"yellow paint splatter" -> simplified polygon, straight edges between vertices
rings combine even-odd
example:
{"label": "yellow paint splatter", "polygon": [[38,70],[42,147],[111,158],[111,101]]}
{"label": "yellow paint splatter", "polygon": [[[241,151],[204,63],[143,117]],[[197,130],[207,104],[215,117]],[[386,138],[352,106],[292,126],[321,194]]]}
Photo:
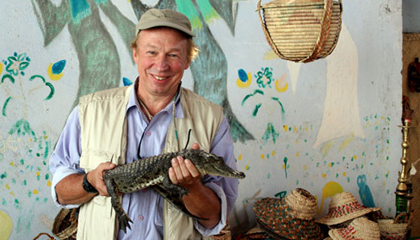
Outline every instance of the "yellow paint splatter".
{"label": "yellow paint splatter", "polygon": [[264,159],[265,159],[265,155],[263,154],[261,154],[261,158]]}
{"label": "yellow paint splatter", "polygon": [[326,156],[329,151],[333,145],[333,143],[334,142],[330,141],[326,143],[322,146],[321,151],[323,156]]}
{"label": "yellow paint splatter", "polygon": [[7,184],[6,183],[5,188],[8,190],[10,190],[10,186]]}
{"label": "yellow paint splatter", "polygon": [[326,176],[327,178],[327,174],[323,173],[322,176],[325,180]]}
{"label": "yellow paint splatter", "polygon": [[272,151],[271,155],[274,156],[275,155],[275,151]]}
{"label": "yellow paint splatter", "polygon": [[328,167],[332,167],[333,165],[332,161],[331,163],[328,164]]}
{"label": "yellow paint splatter", "polygon": [[251,169],[250,168],[249,164],[245,166],[245,169],[247,170]]}
{"label": "yellow paint splatter", "polygon": [[275,80],[275,89],[279,92],[283,92],[287,91],[288,87],[288,84],[286,80],[286,74],[283,74],[280,78]]}
{"label": "yellow paint splatter", "polygon": [[269,50],[271,51],[266,52],[264,56],[264,59],[267,60],[271,60],[279,58],[279,57],[273,50]]}
{"label": "yellow paint splatter", "polygon": [[357,159],[357,155],[355,155],[352,157],[356,160]]}
{"label": "yellow paint splatter", "polygon": [[305,164],[303,167],[304,170],[308,170],[308,166]]}
{"label": "yellow paint splatter", "polygon": [[320,209],[319,207],[317,211],[318,213],[318,215],[320,215],[323,208],[323,205],[326,198],[334,196],[335,194],[343,192],[343,188],[342,187],[339,183],[335,182],[328,182],[324,187],[322,191],[322,197]]}
{"label": "yellow paint splatter", "polygon": [[297,128],[295,124],[294,128],[294,132],[297,132]]}
{"label": "yellow paint splatter", "polygon": [[242,160],[242,154],[239,154],[238,158],[237,158],[239,161]]}
{"label": "yellow paint splatter", "polygon": [[286,165],[284,163],[282,166],[283,171],[284,170],[286,169]]}
{"label": "yellow paint splatter", "polygon": [[2,73],[3,69],[3,65],[4,64],[0,63],[0,75]]}
{"label": "yellow paint splatter", "polygon": [[299,151],[298,153],[297,151],[296,156],[299,157],[300,153],[299,155]]}
{"label": "yellow paint splatter", "polygon": [[[11,218],[5,212],[1,211],[0,212],[0,220],[1,224],[0,231],[0,238],[1,240],[5,240],[9,239],[13,226],[13,222]],[[0,72],[1,74],[1,70]]]}
{"label": "yellow paint splatter", "polygon": [[239,88],[248,88],[251,84],[252,80],[252,76],[251,73],[248,73],[248,80],[244,82],[242,80],[238,79],[237,79],[236,83]]}
{"label": "yellow paint splatter", "polygon": [[348,173],[344,172],[342,173],[345,178],[347,174]]}
{"label": "yellow paint splatter", "polygon": [[51,187],[52,184],[51,181],[48,180],[47,182],[47,186],[50,187]]}
{"label": "yellow paint splatter", "polygon": [[287,125],[283,125],[284,130],[286,133],[288,129]]}
{"label": "yellow paint splatter", "polygon": [[53,64],[52,62],[48,67],[47,71],[48,75],[52,81],[56,81],[62,78],[63,77],[63,73],[58,74],[54,74],[52,70]]}
{"label": "yellow paint splatter", "polygon": [[349,144],[355,140],[354,133],[350,134],[352,135],[346,137],[343,141],[339,148],[340,152],[341,151],[349,145]]}
{"label": "yellow paint splatter", "polygon": [[11,162],[10,163],[11,166],[15,166],[14,162],[13,161]]}
{"label": "yellow paint splatter", "polygon": [[39,193],[37,189],[34,189],[33,192],[35,195]]}
{"label": "yellow paint splatter", "polygon": [[15,194],[12,190],[10,193],[11,196],[15,197]]}
{"label": "yellow paint splatter", "polygon": [[38,170],[36,173],[37,176],[40,176],[40,172]]}

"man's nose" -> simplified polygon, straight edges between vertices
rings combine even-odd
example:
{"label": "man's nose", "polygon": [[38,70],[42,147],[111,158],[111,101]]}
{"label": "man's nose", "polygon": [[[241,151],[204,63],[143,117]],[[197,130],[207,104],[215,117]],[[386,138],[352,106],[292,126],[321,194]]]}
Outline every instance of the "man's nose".
{"label": "man's nose", "polygon": [[158,68],[161,70],[165,70],[167,69],[169,65],[168,64],[167,57],[164,55],[160,56],[159,56],[156,63]]}

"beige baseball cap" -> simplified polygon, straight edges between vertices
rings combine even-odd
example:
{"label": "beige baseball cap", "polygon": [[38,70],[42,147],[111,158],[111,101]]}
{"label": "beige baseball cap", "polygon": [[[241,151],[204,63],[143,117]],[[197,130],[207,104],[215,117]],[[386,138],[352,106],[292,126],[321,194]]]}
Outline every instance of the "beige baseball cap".
{"label": "beige baseball cap", "polygon": [[192,37],[196,36],[192,31],[191,24],[188,18],[183,14],[172,10],[166,9],[158,9],[152,8],[145,12],[141,17],[139,21],[136,26],[136,35],[142,30],[148,29],[156,27],[168,27],[176,29]]}

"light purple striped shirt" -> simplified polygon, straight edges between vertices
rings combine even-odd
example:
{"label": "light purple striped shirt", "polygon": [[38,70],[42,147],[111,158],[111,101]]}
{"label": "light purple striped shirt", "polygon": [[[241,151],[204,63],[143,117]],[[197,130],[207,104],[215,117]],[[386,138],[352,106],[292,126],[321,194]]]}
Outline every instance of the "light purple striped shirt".
{"label": "light purple striped shirt", "polygon": [[[140,152],[141,159],[162,153],[169,125],[172,119],[172,102],[154,117],[150,123],[145,115],[141,110],[134,91],[132,91],[127,107],[127,151],[126,155],[127,163],[137,159],[138,147],[141,139]],[[123,195],[122,206],[132,220],[131,230],[127,229],[127,233],[120,231],[117,239],[163,239],[163,198],[151,189],[145,189],[140,191]],[[78,207],[78,205],[61,205],[57,200],[55,189],[56,184],[68,175],[76,173],[84,173],[84,169],[79,167],[79,160],[81,153],[80,139],[81,135],[77,106],[70,115],[58,141],[55,149],[50,159],[50,170],[53,174],[52,195],[54,201],[57,206],[68,208]],[[206,236],[219,233],[226,223],[227,215],[232,209],[237,196],[238,184],[238,179],[205,176],[203,180],[206,186],[212,189],[221,201],[221,219],[218,225],[212,229],[207,229],[195,220],[195,227],[202,234]],[[225,116],[211,145],[210,152],[222,157],[230,167],[237,169],[233,150],[233,142],[230,134],[229,125]],[[183,110],[177,94],[175,117],[183,118]]]}

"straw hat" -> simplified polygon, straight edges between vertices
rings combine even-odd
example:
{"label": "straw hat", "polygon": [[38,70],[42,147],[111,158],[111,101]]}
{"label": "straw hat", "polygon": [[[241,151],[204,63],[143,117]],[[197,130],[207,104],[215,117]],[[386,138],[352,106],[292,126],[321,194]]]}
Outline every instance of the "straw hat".
{"label": "straw hat", "polygon": [[332,197],[329,205],[329,209],[327,215],[315,221],[322,224],[330,225],[334,225],[342,223],[364,215],[372,212],[380,210],[380,208],[368,208],[360,205],[356,199],[351,193],[347,192],[343,192],[337,194]]}
{"label": "straw hat", "polygon": [[307,191],[303,189],[297,188],[284,198],[283,199],[273,198],[264,198],[255,202],[254,207],[258,224],[271,235],[274,237],[293,239],[323,239],[323,234],[320,227],[314,220],[317,203],[314,197]]}
{"label": "straw hat", "polygon": [[356,240],[360,239],[361,240],[380,240],[380,232],[379,228],[378,223],[372,221],[364,217],[360,217],[353,220],[347,227],[343,228],[331,229],[329,232],[329,236],[334,240],[348,240],[352,239]]}

